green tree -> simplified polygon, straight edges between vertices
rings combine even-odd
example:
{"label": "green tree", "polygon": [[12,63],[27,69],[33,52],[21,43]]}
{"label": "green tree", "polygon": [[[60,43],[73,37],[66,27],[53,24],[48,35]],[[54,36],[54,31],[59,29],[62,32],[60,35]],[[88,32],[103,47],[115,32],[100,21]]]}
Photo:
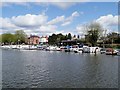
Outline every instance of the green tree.
{"label": "green tree", "polygon": [[97,41],[99,38],[103,29],[101,25],[100,24],[96,22],[93,22],[89,24],[87,28],[87,30],[86,41],[92,45],[93,46],[95,46],[97,43]]}
{"label": "green tree", "polygon": [[80,37],[78,34],[77,36],[78,40]]}
{"label": "green tree", "polygon": [[57,36],[56,34],[51,34],[53,35],[49,36],[48,41],[49,44],[51,45],[55,45],[56,44]]}
{"label": "green tree", "polygon": [[4,33],[6,34],[2,34],[1,37],[2,38],[1,41],[2,43],[7,44],[11,44],[13,42],[14,44],[15,40],[15,35],[10,33]]}
{"label": "green tree", "polygon": [[67,37],[67,39],[70,39],[70,41],[72,37],[70,32]]}
{"label": "green tree", "polygon": [[120,42],[120,34],[119,34],[115,32],[110,32],[112,33],[107,34],[107,43],[112,44],[110,43],[114,43],[119,44]]}
{"label": "green tree", "polygon": [[67,40],[67,37],[66,36],[61,34],[61,33],[57,34],[52,34],[50,37],[49,35],[48,42],[50,45],[55,45],[59,44],[62,40]]}
{"label": "green tree", "polygon": [[15,33],[15,40],[16,38],[15,42],[17,43],[19,41],[21,43],[25,43],[26,41],[27,36],[25,32],[22,30],[17,30]]}

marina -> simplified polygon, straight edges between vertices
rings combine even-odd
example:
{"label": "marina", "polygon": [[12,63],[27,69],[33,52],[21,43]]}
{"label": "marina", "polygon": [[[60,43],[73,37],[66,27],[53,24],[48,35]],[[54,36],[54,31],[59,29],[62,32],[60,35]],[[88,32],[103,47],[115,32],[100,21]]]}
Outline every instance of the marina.
{"label": "marina", "polygon": [[118,55],[119,57],[120,49],[107,48],[93,47],[85,46],[79,47],[77,44],[76,47],[72,46],[50,46],[46,45],[42,46],[36,45],[37,46],[31,45],[3,45],[5,46],[0,46],[1,49],[9,49],[24,50],[35,50],[50,51],[62,51],[67,52],[82,53],[90,53],[99,54],[114,55]]}
{"label": "marina", "polygon": [[6,2],[5,0],[2,0],[0,4],[2,12],[0,19],[0,31],[1,29],[0,36],[1,66],[0,70],[2,74],[0,86],[3,90],[11,90],[15,89],[26,90],[37,89],[37,90],[45,88],[50,89],[56,88],[83,89],[83,88],[88,89],[116,89],[120,87],[119,82],[119,72],[118,67],[119,69],[120,49],[120,36],[118,18],[119,18],[118,11],[120,11],[118,7],[120,6],[118,2],[95,2],[87,0],[80,0],[76,1],[60,0],[43,0],[31,1],[27,0],[23,1],[19,0],[19,2],[15,0]]}

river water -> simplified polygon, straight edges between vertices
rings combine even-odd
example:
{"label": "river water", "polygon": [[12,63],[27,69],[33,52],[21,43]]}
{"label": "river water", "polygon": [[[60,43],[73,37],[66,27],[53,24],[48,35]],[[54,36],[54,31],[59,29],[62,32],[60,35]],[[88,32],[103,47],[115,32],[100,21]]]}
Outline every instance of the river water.
{"label": "river water", "polygon": [[102,54],[97,54],[96,56],[93,54],[83,54],[54,51],[29,51],[9,50],[2,50],[2,84],[3,88],[118,88],[118,56],[109,56]]}

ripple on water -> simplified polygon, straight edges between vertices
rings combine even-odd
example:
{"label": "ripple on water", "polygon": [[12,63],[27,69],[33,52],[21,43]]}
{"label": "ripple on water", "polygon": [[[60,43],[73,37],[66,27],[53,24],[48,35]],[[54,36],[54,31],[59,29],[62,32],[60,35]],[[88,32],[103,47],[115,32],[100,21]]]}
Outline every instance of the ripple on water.
{"label": "ripple on water", "polygon": [[109,87],[113,88],[117,87],[118,69],[117,64],[118,66],[117,58],[115,57],[110,56],[102,55],[101,54],[96,56],[87,54],[80,54],[59,52],[42,52],[38,51],[33,52],[11,51],[13,50],[9,51],[3,51],[3,56],[2,61],[3,59],[3,64],[4,68],[3,69],[3,87],[11,87],[9,88],[16,87],[28,87],[39,88],[44,87],[42,88],[48,87],[52,88],[57,87],[55,88],[66,87],[74,87],[78,88],[79,87],[84,88],[89,87],[87,88],[94,87],[100,87],[104,88]]}

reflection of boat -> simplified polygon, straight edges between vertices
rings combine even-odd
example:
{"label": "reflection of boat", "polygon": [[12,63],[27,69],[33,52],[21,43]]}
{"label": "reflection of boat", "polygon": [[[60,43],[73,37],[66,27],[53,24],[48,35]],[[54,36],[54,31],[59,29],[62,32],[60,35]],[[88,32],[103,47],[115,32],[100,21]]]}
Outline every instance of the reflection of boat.
{"label": "reflection of boat", "polygon": [[117,53],[114,49],[110,48],[107,48],[106,51],[106,55],[117,55]]}

